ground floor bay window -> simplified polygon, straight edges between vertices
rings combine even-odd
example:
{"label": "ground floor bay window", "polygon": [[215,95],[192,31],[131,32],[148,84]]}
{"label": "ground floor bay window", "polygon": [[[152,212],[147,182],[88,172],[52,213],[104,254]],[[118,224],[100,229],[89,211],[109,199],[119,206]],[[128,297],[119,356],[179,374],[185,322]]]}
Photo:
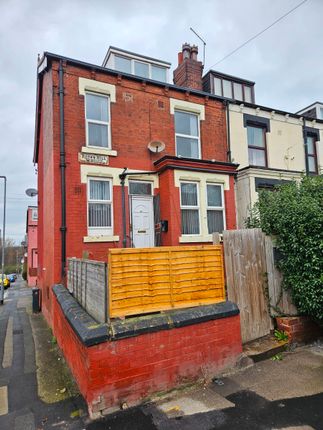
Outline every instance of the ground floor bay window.
{"label": "ground floor bay window", "polygon": [[211,234],[214,232],[222,233],[224,229],[225,223],[224,202],[223,189],[223,185],[213,184],[206,184],[207,194],[207,217],[208,233]]}
{"label": "ground floor bay window", "polygon": [[200,216],[199,203],[198,188],[198,184],[193,182],[182,182],[180,185],[181,216],[182,230],[182,234],[187,235],[200,235]]}
{"label": "ground floor bay window", "polygon": [[204,241],[211,240],[212,233],[217,232],[222,233],[225,228],[225,210],[223,185],[215,183],[207,183],[203,181],[180,181],[180,198],[181,220],[181,242],[198,241]]}

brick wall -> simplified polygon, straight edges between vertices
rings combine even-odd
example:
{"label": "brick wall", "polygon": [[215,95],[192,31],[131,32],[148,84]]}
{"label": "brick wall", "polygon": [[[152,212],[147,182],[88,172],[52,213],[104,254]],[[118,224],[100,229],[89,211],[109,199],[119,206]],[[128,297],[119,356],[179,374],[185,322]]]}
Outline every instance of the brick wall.
{"label": "brick wall", "polygon": [[308,342],[318,338],[318,337],[323,336],[323,329],[318,326],[315,322],[308,317],[302,316],[297,316],[293,317],[276,317],[277,325],[278,330],[284,331],[288,336],[290,342],[294,342],[301,343]]}
{"label": "brick wall", "polygon": [[105,342],[88,348],[82,345],[65,318],[58,303],[54,297],[54,333],[69,365],[88,404],[90,412],[94,417],[97,413],[106,413],[125,402],[129,405],[133,405],[154,393],[171,389],[182,384],[202,378],[208,378],[212,377],[225,368],[234,364],[237,358],[242,351],[240,329],[240,321],[238,315],[179,328],[151,333],[116,341]]}
{"label": "brick wall", "polygon": [[229,181],[230,185],[230,189],[224,191],[225,208],[226,214],[226,229],[230,230],[233,229],[237,229],[236,218],[235,193],[234,178],[233,175],[232,177],[231,175]]}
{"label": "brick wall", "polygon": [[[111,118],[112,148],[118,152],[118,157],[109,157],[109,167],[150,171],[155,169],[154,162],[162,156],[151,153],[147,148],[147,143],[152,140],[160,140],[166,143],[166,148],[162,155],[175,155],[175,142],[174,117],[170,112],[170,97],[205,105],[205,120],[201,122],[202,159],[208,160],[227,161],[226,121],[223,103],[206,97],[180,92],[166,86],[160,87],[105,74],[68,64],[65,68],[64,84],[66,171],[66,217],[67,222],[66,245],[67,257],[81,258],[85,256],[91,259],[106,261],[108,248],[122,246],[121,186],[114,184],[113,193],[114,234],[120,237],[119,242],[93,243],[84,243],[83,237],[87,235],[87,201],[86,184],[81,183],[78,155],[85,143],[84,96],[79,95],[79,76],[116,85],[116,103],[111,103]],[[44,74],[42,88],[41,125],[38,170],[39,210],[39,262],[38,283],[42,288],[43,308],[45,314],[50,320],[49,286],[61,281],[61,204],[59,154],[59,131],[58,62],[54,61],[50,70]],[[161,218],[169,221],[169,233],[162,233],[162,245],[177,245],[180,232],[179,190],[174,185],[171,172],[165,172],[160,176],[161,210]],[[234,228],[235,224],[233,180],[230,181],[230,191],[225,192],[228,228]],[[128,197],[126,194],[127,234],[129,236],[129,216]]]}

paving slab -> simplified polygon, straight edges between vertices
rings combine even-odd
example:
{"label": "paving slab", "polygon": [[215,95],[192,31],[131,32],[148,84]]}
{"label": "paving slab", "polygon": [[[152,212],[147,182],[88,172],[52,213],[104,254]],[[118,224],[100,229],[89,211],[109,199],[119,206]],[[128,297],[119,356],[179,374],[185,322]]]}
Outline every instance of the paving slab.
{"label": "paving slab", "polygon": [[0,387],[0,416],[2,415],[6,415],[8,412],[8,391],[7,386],[4,386]]}
{"label": "paving slab", "polygon": [[309,396],[323,392],[323,356],[321,355],[312,353],[309,349],[304,349],[294,353],[284,353],[281,361],[268,360],[258,363],[244,371],[231,376],[232,380],[244,389],[248,389],[254,391],[260,396],[272,401],[282,399]]}
{"label": "paving slab", "polygon": [[31,412],[20,416],[17,416],[15,419],[14,430],[35,430],[35,423],[34,416]]}
{"label": "paving slab", "polygon": [[52,333],[41,314],[37,314],[30,317],[31,326],[35,342],[36,364],[37,370],[38,392],[39,397],[46,403],[53,403],[77,396],[80,394],[77,386],[69,370],[63,357],[60,352],[55,339],[52,335]]}
{"label": "paving slab", "polygon": [[4,347],[3,359],[2,363],[2,367],[5,368],[11,367],[13,359],[13,318],[11,315],[8,320],[6,333]]}
{"label": "paving slab", "polygon": [[214,410],[226,409],[227,408],[234,407],[234,404],[219,394],[207,387],[208,388],[202,388],[190,391],[183,395],[174,394],[174,398],[162,401],[158,403],[157,407],[169,417],[182,416],[208,412]]}

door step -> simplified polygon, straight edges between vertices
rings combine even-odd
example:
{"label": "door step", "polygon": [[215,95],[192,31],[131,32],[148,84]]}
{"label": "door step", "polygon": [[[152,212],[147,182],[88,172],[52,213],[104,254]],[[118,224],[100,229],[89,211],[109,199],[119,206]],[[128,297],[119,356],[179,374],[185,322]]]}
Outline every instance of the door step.
{"label": "door step", "polygon": [[250,342],[246,343],[243,347],[243,352],[250,358],[255,362],[257,362],[273,357],[282,352],[286,350],[286,345],[288,344],[288,340],[284,341],[280,341],[276,340],[274,336],[271,334],[266,336]]}

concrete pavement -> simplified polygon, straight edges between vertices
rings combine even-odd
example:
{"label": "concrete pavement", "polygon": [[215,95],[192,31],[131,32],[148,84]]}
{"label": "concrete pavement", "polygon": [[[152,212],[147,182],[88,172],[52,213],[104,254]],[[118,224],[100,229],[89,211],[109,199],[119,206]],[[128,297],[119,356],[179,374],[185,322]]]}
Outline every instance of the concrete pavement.
{"label": "concrete pavement", "polygon": [[[71,389],[74,383],[64,362],[59,355],[57,346],[53,342],[51,333],[41,315],[32,315],[31,310],[31,289],[27,288],[24,281],[20,279],[15,282],[5,293],[4,305],[0,306],[0,362],[2,366],[0,370],[0,430],[27,430],[55,428],[60,429],[85,429],[83,418],[79,416],[81,410],[86,411],[84,400]],[[56,379],[49,390],[40,390],[49,376],[56,373]],[[46,361],[36,363],[36,357],[42,349],[48,351],[43,354],[42,358],[47,357]],[[38,348],[35,355],[35,337]],[[41,336],[41,329],[45,332],[45,336]],[[60,377],[65,372],[66,377]],[[47,372],[43,367],[47,365]],[[40,370],[44,373],[41,376]]]}
{"label": "concrete pavement", "polygon": [[35,315],[31,313],[31,291],[21,279],[6,292],[5,303],[0,309],[0,430],[68,429],[105,430],[209,430],[217,429],[266,430],[323,430],[323,343],[319,343],[282,354],[283,360],[268,360],[260,362],[248,368],[225,376],[221,375],[211,384],[197,386],[173,392],[163,398],[136,408],[127,409],[108,416],[99,421],[91,422],[87,416],[85,404],[56,345],[56,341],[41,314]]}

